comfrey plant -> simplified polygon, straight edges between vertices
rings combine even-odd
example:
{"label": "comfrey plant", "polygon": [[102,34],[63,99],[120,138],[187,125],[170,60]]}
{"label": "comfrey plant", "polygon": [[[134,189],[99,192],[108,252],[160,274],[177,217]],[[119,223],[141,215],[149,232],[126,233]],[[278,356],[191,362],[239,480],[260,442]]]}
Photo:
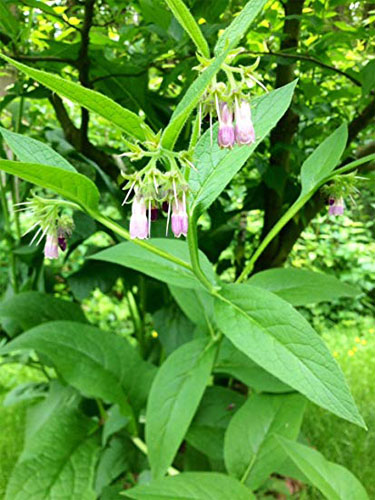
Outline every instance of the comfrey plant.
{"label": "comfrey plant", "polygon": [[[251,154],[290,107],[296,81],[249,100],[249,83],[256,81],[253,70],[239,66],[235,49],[266,0],[249,1],[211,49],[183,0],[165,0],[199,52],[198,76],[177,103],[163,131],[153,130],[145,113],[134,113],[104,95],[5,56],[5,60],[52,91],[79,104],[121,130],[130,164],[124,174],[126,195],[122,205],[132,204],[129,231],[123,226],[124,209],[119,210],[116,192],[110,218],[106,213],[108,202],[118,185],[95,182],[42,142],[0,129],[10,148],[22,161],[0,160],[3,172],[57,193],[63,200],[32,198],[23,205],[32,215],[32,229],[38,228],[39,241],[46,237],[45,255],[54,259],[66,245],[73,223],[60,212],[75,210],[92,232],[81,237],[81,243],[98,230],[107,232],[109,247],[89,254],[84,266],[64,280],[64,291],[74,302],[43,293],[43,269],[21,284],[32,291],[17,294],[17,285],[23,275],[14,265],[12,269],[13,294],[2,309],[7,315],[22,308],[22,318],[15,314],[9,327],[9,340],[1,349],[2,363],[25,359],[43,372],[46,381],[29,390],[41,400],[33,406],[29,427],[25,446],[9,481],[5,500],[26,500],[42,498],[146,498],[238,500],[276,496],[270,489],[270,478],[305,478],[329,498],[364,500],[369,499],[362,485],[349,471],[330,462],[299,437],[307,401],[361,427],[366,426],[357,408],[341,370],[321,338],[295,306],[357,294],[357,290],[329,276],[295,269],[273,269],[253,274],[259,256],[323,186],[330,186],[328,194],[336,200],[347,195],[334,186],[349,172],[375,155],[339,167],[349,137],[345,123],[331,133],[300,167],[300,193],[250,255],[246,254],[238,277],[220,271],[199,248],[197,224],[201,216],[213,220],[215,203],[244,164],[251,168]],[[106,291],[113,290],[113,276],[120,291],[129,328],[125,335],[100,329],[88,323],[79,302],[101,283]],[[154,219],[165,214],[167,235],[170,229],[176,238],[151,238]],[[205,115],[219,122],[203,131]]]}

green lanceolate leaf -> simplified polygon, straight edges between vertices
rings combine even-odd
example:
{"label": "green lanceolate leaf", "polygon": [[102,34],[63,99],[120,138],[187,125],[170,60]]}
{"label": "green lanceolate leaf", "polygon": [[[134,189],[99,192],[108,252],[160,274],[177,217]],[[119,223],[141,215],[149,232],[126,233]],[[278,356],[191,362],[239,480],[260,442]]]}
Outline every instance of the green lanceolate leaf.
{"label": "green lanceolate leaf", "polygon": [[290,268],[277,268],[260,272],[252,276],[247,283],[253,286],[263,288],[272,292],[285,300],[295,306],[299,306],[308,304],[334,300],[341,297],[354,297],[360,293],[360,290],[354,287],[340,281],[334,277],[322,273]]}
{"label": "green lanceolate leaf", "polygon": [[163,476],[172,462],[193,418],[205,389],[211,372],[215,351],[214,345],[208,345],[207,339],[200,339],[185,344],[173,352],[159,369],[152,385],[148,400],[146,418],[146,441],[148,449],[148,455],[153,477],[157,479]]}
{"label": "green lanceolate leaf", "polygon": [[[101,260],[121,265],[144,273],[154,278],[172,285],[189,288],[201,288],[200,282],[196,278],[191,269],[189,262],[190,261],[188,247],[187,243],[175,240],[154,238],[151,245],[177,258],[186,263],[186,267],[165,259],[161,256],[153,253],[144,248],[139,246],[132,242],[122,243],[98,253],[91,257],[94,259]],[[214,281],[214,273],[212,267],[207,258],[201,251],[200,254],[200,260],[205,273],[213,283]]]}
{"label": "green lanceolate leaf", "polygon": [[253,394],[232,418],[225,436],[224,454],[226,467],[229,473],[237,478],[252,489],[259,488],[269,475],[275,472],[277,468],[286,458],[285,453],[274,437],[274,433],[293,439],[297,438],[301,424],[306,400],[299,395],[259,395]]}
{"label": "green lanceolate leaf", "polygon": [[99,192],[94,183],[89,179],[83,175],[57,167],[32,163],[28,163],[5,160],[0,160],[0,169],[8,173],[19,177],[24,180],[45,188],[50,189],[88,210],[97,210],[99,199]]}
{"label": "green lanceolate leaf", "polygon": [[304,445],[295,442],[280,436],[275,436],[280,445],[294,463],[313,485],[317,487],[326,498],[330,500],[341,500],[345,499],[368,500],[369,498],[365,489],[356,477],[348,470],[342,466],[326,460],[324,456],[316,450]]}
{"label": "green lanceolate leaf", "polygon": [[64,498],[75,500],[92,500],[96,498],[93,486],[95,467],[98,455],[99,436],[90,436],[93,426],[93,422],[78,411],[76,403],[72,403],[72,395],[59,403],[55,401],[46,401],[32,409],[44,417],[33,434],[28,437],[25,448],[12,472],[7,488],[5,500],[54,500]]}
{"label": "green lanceolate leaf", "polygon": [[302,188],[300,198],[318,186],[325,178],[331,174],[333,170],[337,165],[344,151],[347,141],[348,135],[347,124],[343,124],[337,129],[326,139],[322,143],[306,160],[301,167],[301,180]]}
{"label": "green lanceolate leaf", "polygon": [[182,0],[166,0],[166,2],[176,18],[185,30],[192,40],[202,55],[208,58],[210,54],[209,48],[207,42],[194,18]]}
{"label": "green lanceolate leaf", "polygon": [[357,409],[343,375],[338,365],[319,336],[304,318],[289,304],[275,295],[262,289],[248,285],[229,285],[222,288],[222,296],[216,299],[215,308],[218,326],[235,346],[259,365],[276,377],[301,393],[312,401],[335,414],[360,426],[366,427]]}
{"label": "green lanceolate leaf", "polygon": [[146,134],[154,134],[138,115],[122,107],[114,101],[106,96],[95,91],[84,87],[74,82],[62,78],[54,74],[32,68],[1,54],[1,57],[27,75],[58,94],[107,119],[110,123],[118,127],[130,136],[140,140],[146,140]]}
{"label": "green lanceolate leaf", "polygon": [[8,4],[5,0],[0,0],[0,24],[4,29],[5,33],[6,33],[15,38],[16,38],[19,33],[20,29],[20,25],[16,18],[11,11]]}
{"label": "green lanceolate leaf", "polygon": [[20,293],[0,302],[0,318],[10,318],[16,322],[24,331],[46,322],[56,320],[61,320],[68,318],[72,321],[86,323],[86,319],[81,308],[78,304],[64,300],[56,298],[50,295],[39,292],[32,291]]}
{"label": "green lanceolate leaf", "polygon": [[168,149],[172,149],[184,125],[191,113],[198,104],[201,97],[210,83],[215,74],[218,72],[225,59],[227,52],[214,59],[212,63],[207,67],[191,85],[184,96],[175,109],[168,125],[164,131],[161,140],[162,146]]}
{"label": "green lanceolate leaf", "polygon": [[227,374],[237,379],[258,392],[283,393],[292,391],[291,387],[285,384],[262,368],[246,355],[238,349],[226,338],[221,343],[219,353],[214,368],[214,372]]}
{"label": "green lanceolate leaf", "polygon": [[8,145],[21,162],[27,162],[53,166],[69,171],[76,172],[76,169],[63,157],[46,144],[42,142],[24,135],[16,133],[0,127],[0,132]]}
{"label": "green lanceolate leaf", "polygon": [[212,472],[186,472],[173,477],[170,477],[153,481],[148,485],[140,485],[124,493],[127,497],[138,500],[154,500],[158,499],[169,500],[226,500],[230,499],[241,500],[251,500],[255,498],[251,491],[236,480],[223,474]]}
{"label": "green lanceolate leaf", "polygon": [[219,38],[216,44],[214,51],[216,55],[220,54],[225,50],[230,50],[236,47],[240,40],[245,35],[254,19],[263,7],[267,0],[250,0],[240,12],[238,16],[235,17],[233,21]]}
{"label": "green lanceolate leaf", "polygon": [[70,384],[88,397],[100,398],[111,403],[116,403],[127,413],[126,400],[133,407],[142,407],[145,401],[156,369],[150,364],[143,361],[133,347],[125,340],[111,333],[104,332],[94,327],[70,321],[53,321],[36,327],[26,332],[4,346],[1,350],[2,354],[12,352],[17,350],[32,349],[41,354],[48,357],[59,374]]}
{"label": "green lanceolate leaf", "polygon": [[189,290],[185,288],[170,285],[169,288],[172,295],[181,309],[192,322],[204,328],[208,326],[208,324],[212,322],[213,318],[213,297],[204,289],[193,289]]}
{"label": "green lanceolate leaf", "polygon": [[[253,119],[256,136],[256,142],[249,146],[234,147],[232,150],[220,149],[216,140],[211,146],[210,130],[202,136],[195,149],[193,162],[198,170],[191,171],[189,182],[193,198],[191,209],[196,217],[210,206],[248,159],[259,144],[277,123],[289,107],[293,94],[296,81],[253,100]],[[217,125],[214,129],[214,136],[217,137]]]}

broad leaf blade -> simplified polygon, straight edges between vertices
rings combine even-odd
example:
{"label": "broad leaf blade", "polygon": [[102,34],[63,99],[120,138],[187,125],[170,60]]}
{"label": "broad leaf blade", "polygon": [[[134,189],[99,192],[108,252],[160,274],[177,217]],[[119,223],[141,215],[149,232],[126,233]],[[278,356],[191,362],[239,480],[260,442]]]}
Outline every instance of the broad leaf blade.
{"label": "broad leaf blade", "polygon": [[24,135],[19,134],[0,127],[0,132],[8,145],[21,162],[35,163],[57,167],[69,171],[76,172],[76,169],[63,157],[46,144],[42,142]]}
{"label": "broad leaf blade", "polygon": [[250,0],[238,15],[220,37],[217,42],[214,51],[216,55],[220,54],[225,50],[230,50],[235,48],[246,33],[255,17],[263,7],[267,0]]}
{"label": "broad leaf blade", "polygon": [[136,351],[126,340],[108,332],[104,332],[94,327],[69,321],[56,321],[46,323],[27,331],[3,347],[0,352],[3,354],[22,349],[32,349],[48,357],[62,377],[71,385],[89,397],[100,398],[112,403],[117,403],[122,409],[127,411],[125,404],[127,400],[133,407],[142,407],[146,399],[155,370],[153,366],[142,360]]}
{"label": "broad leaf blade", "polygon": [[217,373],[222,373],[227,374],[234,378],[239,380],[256,391],[259,392],[280,393],[291,392],[291,387],[285,384],[262,368],[251,359],[238,349],[225,337],[220,346],[220,350],[213,370]]}
{"label": "broad leaf blade", "polygon": [[228,52],[216,58],[200,75],[191,85],[182,99],[177,106],[168,125],[163,133],[161,142],[163,147],[167,149],[172,149],[185,123],[193,110],[198,104],[201,97],[210,83],[215,74],[218,72]]}
{"label": "broad leaf blade", "polygon": [[148,448],[148,454],[153,476],[156,479],[163,476],[171,464],[186,433],[196,411],[208,381],[211,372],[215,350],[213,346],[207,346],[207,339],[200,339],[185,344],[173,352],[159,369],[152,385],[148,400],[146,418],[146,441]]}
{"label": "broad leaf blade", "polygon": [[[196,146],[193,163],[197,166],[197,170],[191,171],[189,182],[193,197],[192,210],[195,216],[199,215],[210,206],[248,159],[259,144],[277,123],[289,107],[296,84],[296,80],[253,101],[253,120],[256,133],[256,142],[249,146],[234,147],[232,150],[220,149],[216,141],[211,147],[210,131],[205,132]],[[214,135],[217,136],[217,127],[214,127]]]}
{"label": "broad leaf blade", "polygon": [[333,170],[337,165],[343,153],[347,143],[348,133],[347,124],[343,124],[323,141],[306,160],[301,167],[301,180],[302,188],[300,198],[318,186]]}
{"label": "broad leaf blade", "polygon": [[19,177],[22,179],[45,188],[50,189],[85,208],[91,210],[97,210],[99,199],[99,192],[94,183],[89,179],[83,175],[56,167],[52,166],[33,163],[27,163],[4,160],[0,160],[0,169],[8,173]]}
{"label": "broad leaf blade", "polygon": [[1,57],[24,73],[58,94],[84,107],[90,111],[94,112],[106,119],[112,124],[118,127],[130,136],[142,141],[146,139],[146,131],[152,135],[152,132],[139,116],[132,112],[122,107],[114,101],[104,95],[73,82],[62,78],[54,74],[32,68],[1,54]]}
{"label": "broad leaf blade", "polygon": [[140,485],[123,493],[128,497],[138,500],[176,500],[180,499],[185,500],[226,500],[230,499],[237,500],[251,500],[255,498],[251,491],[234,479],[222,474],[214,472],[185,472],[176,476],[166,478],[153,481],[148,485]]}
{"label": "broad leaf blade", "polygon": [[171,10],[178,21],[188,34],[196,46],[203,56],[207,57],[211,56],[207,42],[194,18],[182,0],[165,0]]}
{"label": "broad leaf blade", "polygon": [[215,310],[218,326],[234,345],[250,358],[269,372],[304,395],[312,401],[335,414],[362,427],[366,427],[357,409],[340,368],[321,339],[304,318],[289,304],[266,290],[246,285],[230,285],[223,288],[221,297],[216,298]]}
{"label": "broad leaf blade", "polygon": [[56,320],[62,320],[68,318],[72,321],[87,323],[86,319],[81,308],[78,304],[68,301],[56,298],[52,296],[39,292],[32,291],[20,293],[0,302],[0,318],[10,318],[17,322],[22,329],[26,330],[46,322]]}
{"label": "broad leaf blade", "polygon": [[[180,287],[193,288],[201,288],[200,283],[190,269],[190,258],[187,243],[175,240],[154,238],[151,244],[155,247],[168,253],[186,263],[186,267],[165,259],[161,256],[150,252],[150,251],[131,242],[122,243],[98,253],[90,258],[110,262],[134,269],[166,283]],[[200,257],[202,268],[211,281],[214,282],[214,273],[211,265],[204,254],[200,251]]]}
{"label": "broad leaf blade", "polygon": [[354,499],[357,500],[368,500],[369,498],[365,489],[356,477],[348,470],[342,466],[326,460],[324,456],[316,450],[302,444],[291,441],[280,436],[277,436],[277,440],[288,455],[295,464],[308,479],[315,486],[322,492],[324,496],[330,500]]}
{"label": "broad leaf blade", "polygon": [[332,276],[321,273],[292,268],[277,268],[260,272],[252,276],[247,283],[253,286],[263,288],[274,293],[288,302],[295,306],[299,306],[318,302],[334,300],[341,297],[354,297],[361,292],[354,287],[340,281]]}
{"label": "broad leaf blade", "polygon": [[274,433],[293,439],[297,438],[301,424],[306,400],[298,395],[282,395],[278,396],[264,395],[252,395],[248,401],[244,404],[232,418],[225,436],[224,454],[227,471],[252,489],[259,488],[269,475],[275,472],[277,468],[285,459],[285,453],[274,438]]}
{"label": "broad leaf blade", "polygon": [[74,500],[92,500],[96,498],[93,488],[94,471],[98,453],[98,436],[89,436],[94,423],[79,412],[76,407],[67,400],[64,405],[48,408],[43,401],[44,413],[49,415],[47,417],[28,441],[25,449],[12,472],[8,485],[5,500],[32,500],[66,498]]}

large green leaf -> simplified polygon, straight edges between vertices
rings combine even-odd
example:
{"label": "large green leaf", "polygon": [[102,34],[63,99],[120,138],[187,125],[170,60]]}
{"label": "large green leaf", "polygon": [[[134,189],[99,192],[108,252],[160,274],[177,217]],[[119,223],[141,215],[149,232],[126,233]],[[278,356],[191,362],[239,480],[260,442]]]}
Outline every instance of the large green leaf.
{"label": "large green leaf", "polygon": [[213,318],[213,297],[204,289],[193,289],[189,290],[181,287],[169,285],[169,288],[174,298],[181,309],[191,321],[205,329],[210,321],[211,322]]}
{"label": "large green leaf", "polygon": [[117,126],[130,136],[140,140],[146,140],[146,133],[153,134],[149,128],[138,115],[124,108],[106,96],[95,91],[84,87],[76,83],[58,76],[54,74],[32,68],[1,54],[1,57],[24,73],[58,94],[80,105],[89,110],[98,114],[109,121],[113,125]]}
{"label": "large green leaf", "polygon": [[[186,262],[186,267],[176,263],[137,245],[132,242],[127,242],[111,247],[92,256],[93,259],[107,261],[137,270],[166,283],[185,288],[200,288],[201,284],[196,278],[191,269],[189,262],[190,260],[188,246],[186,242],[176,240],[160,238],[153,238],[150,245],[170,254],[182,261]],[[201,251],[200,254],[200,259],[203,270],[212,282],[214,282],[214,273],[212,267],[207,258]]]}
{"label": "large green leaf", "polygon": [[85,323],[86,319],[81,308],[78,304],[68,301],[56,298],[50,295],[34,291],[20,293],[0,302],[0,318],[10,318],[15,321],[24,330],[26,330],[43,323],[55,320],[63,320],[68,318],[72,321]]}
{"label": "large green leaf", "polygon": [[275,472],[277,468],[285,459],[285,453],[274,438],[274,433],[293,439],[297,438],[302,420],[306,400],[299,395],[252,395],[233,417],[226,432],[224,450],[225,462],[228,472],[253,489],[259,488],[269,475]]}
{"label": "large green leaf", "polygon": [[97,210],[99,199],[99,192],[94,183],[84,175],[66,170],[58,167],[33,163],[28,163],[5,160],[0,160],[0,169],[8,173],[19,177],[22,179],[45,188],[50,189],[85,208],[91,210]]}
{"label": "large green leaf", "polygon": [[46,144],[42,142],[24,135],[12,132],[4,128],[0,127],[0,132],[8,145],[21,162],[35,163],[57,167],[69,171],[76,172],[76,169],[63,157]]}
{"label": "large green leaf", "polygon": [[209,57],[210,53],[209,48],[207,42],[194,18],[182,0],[166,0],[166,2],[170,8],[174,15],[181,25],[189,35],[192,40],[198,49],[204,57]]}
{"label": "large green leaf", "polygon": [[307,304],[333,300],[342,297],[353,297],[359,294],[361,290],[340,281],[334,277],[325,274],[294,268],[277,268],[260,272],[254,275],[248,280],[248,284],[269,290],[293,305],[298,306]]}
{"label": "large green leaf", "polygon": [[[253,119],[256,135],[256,142],[249,146],[234,147],[232,150],[220,149],[216,141],[211,145],[210,130],[202,136],[195,149],[193,162],[197,166],[197,170],[191,171],[189,182],[193,198],[192,209],[197,216],[208,208],[224,189],[233,177],[241,168],[259,144],[285,113],[290,104],[296,83],[295,81],[253,100]],[[217,126],[214,126],[214,135],[217,136]]]}
{"label": "large green leaf", "polygon": [[347,143],[348,134],[347,125],[343,124],[323,141],[306,160],[301,167],[301,180],[302,188],[300,197],[301,197],[313,190],[318,185],[330,174],[337,165],[343,153]]}
{"label": "large green leaf", "polygon": [[268,291],[247,285],[228,285],[223,287],[221,296],[216,299],[215,307],[218,326],[235,346],[263,368],[310,399],[310,400],[337,415],[361,426],[366,427],[356,407],[340,368],[321,339],[305,319],[288,303]]}
{"label": "large green leaf", "polygon": [[221,54],[223,50],[231,49],[235,48],[241,39],[246,33],[250,25],[256,16],[263,7],[267,0],[249,0],[238,16],[235,17],[233,21],[219,38],[216,44],[214,51],[216,55]]}
{"label": "large green leaf", "polygon": [[186,121],[194,109],[198,104],[201,97],[210,83],[215,74],[218,72],[225,59],[227,52],[226,52],[215,59],[200,75],[191,85],[184,96],[175,109],[168,125],[162,135],[162,146],[168,149],[172,149]]}
{"label": "large green leaf", "polygon": [[29,330],[1,348],[1,354],[23,349],[32,349],[48,357],[62,377],[70,384],[89,397],[101,398],[109,402],[118,404],[127,413],[126,400],[134,407],[141,407],[145,402],[155,370],[153,366],[142,360],[134,348],[129,345],[128,341],[108,332],[104,332],[94,327],[70,321],[52,321]]}
{"label": "large green leaf", "polygon": [[368,500],[369,498],[364,488],[357,478],[348,470],[342,466],[326,460],[324,456],[316,450],[309,447],[284,438],[285,437],[277,436],[278,441],[287,454],[295,464],[314,486],[318,488],[327,499],[332,500]]}
{"label": "large green leaf", "polygon": [[33,409],[35,414],[43,415],[43,420],[38,422],[38,426],[28,438],[26,442],[25,448],[12,472],[7,488],[5,500],[56,500],[64,498],[75,500],[92,500],[96,498],[93,488],[95,465],[97,459],[99,441],[98,436],[90,436],[93,426],[93,422],[78,411],[76,401],[67,387],[61,390],[63,396],[66,391],[66,397],[56,399],[54,395],[50,398]]}
{"label": "large green leaf", "polygon": [[146,441],[148,448],[148,454],[153,476],[156,479],[163,476],[172,462],[193,418],[205,389],[211,372],[215,352],[214,345],[207,345],[207,339],[200,339],[185,344],[173,352],[159,369],[152,385],[148,400],[146,418]]}
{"label": "large green leaf", "polygon": [[256,391],[261,392],[280,393],[291,392],[291,388],[262,368],[246,355],[235,347],[227,338],[224,338],[220,346],[219,354],[215,363],[214,370],[217,373],[222,373],[227,374],[234,378],[239,380]]}
{"label": "large green leaf", "polygon": [[255,498],[251,491],[234,479],[222,474],[211,472],[186,472],[173,477],[164,478],[152,482],[148,485],[140,485],[130,490],[124,492],[127,497],[139,500],[227,500],[251,500]]}

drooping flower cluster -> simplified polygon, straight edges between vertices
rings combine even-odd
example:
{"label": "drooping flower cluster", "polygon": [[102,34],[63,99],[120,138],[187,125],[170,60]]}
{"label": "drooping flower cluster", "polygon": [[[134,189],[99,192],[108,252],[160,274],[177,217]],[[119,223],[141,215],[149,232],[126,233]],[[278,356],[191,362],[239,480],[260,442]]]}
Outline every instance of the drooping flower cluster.
{"label": "drooping flower cluster", "polygon": [[143,175],[138,174],[127,176],[128,182],[123,189],[128,189],[128,193],[124,200],[123,204],[127,203],[132,193],[135,193],[131,201],[132,206],[129,230],[131,239],[146,239],[151,237],[151,223],[158,219],[160,208],[167,213],[166,236],[171,226],[173,235],[178,238],[182,235],[186,237],[188,230],[188,219],[186,194],[188,186],[181,173],[177,170],[171,172],[163,173],[154,167],[142,173]]}
{"label": "drooping flower cluster", "polygon": [[344,214],[346,205],[344,200],[348,199],[354,202],[353,194],[359,191],[358,190],[355,185],[359,178],[355,172],[346,175],[342,175],[335,177],[332,183],[324,188],[328,195],[328,215],[333,216],[341,216]]}
{"label": "drooping flower cluster", "polygon": [[242,145],[249,145],[255,142],[255,131],[252,121],[250,103],[243,99],[240,102],[236,97],[234,106],[235,126],[233,123],[233,112],[228,103],[224,102],[218,104],[218,98],[216,95],[217,105],[217,113],[219,126],[218,131],[218,143],[221,148],[232,148],[235,144]]}
{"label": "drooping flower cluster", "polygon": [[72,218],[68,215],[60,215],[60,207],[58,201],[46,199],[34,195],[29,200],[20,204],[22,206],[21,210],[26,211],[31,218],[33,223],[24,236],[33,230],[38,228],[29,244],[32,245],[36,240],[36,245],[40,244],[44,237],[46,238],[44,249],[44,254],[47,259],[57,259],[59,255],[59,250],[65,251],[67,247],[67,239],[71,236],[74,226]]}

